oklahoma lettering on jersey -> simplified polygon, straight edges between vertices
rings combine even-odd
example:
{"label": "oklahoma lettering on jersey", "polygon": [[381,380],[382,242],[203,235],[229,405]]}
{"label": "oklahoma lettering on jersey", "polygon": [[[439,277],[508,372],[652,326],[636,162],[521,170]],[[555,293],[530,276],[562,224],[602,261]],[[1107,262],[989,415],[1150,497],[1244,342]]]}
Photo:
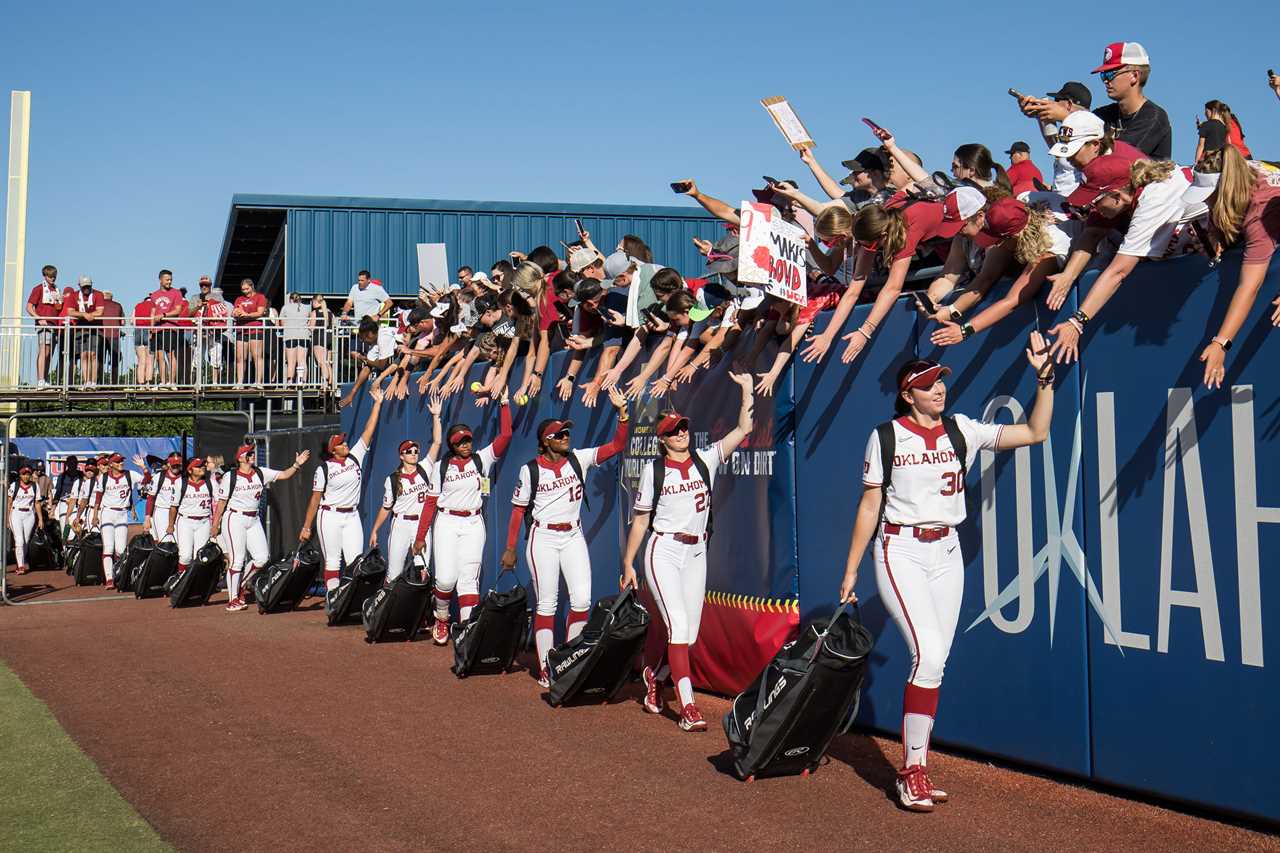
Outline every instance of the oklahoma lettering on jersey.
{"label": "oklahoma lettering on jersey", "polygon": [[[652,506],[654,486],[653,464],[642,466],[634,507],[639,512],[653,512],[653,530],[662,533],[686,533],[699,536],[705,533],[711,502],[711,493],[691,458],[682,463],[666,460],[662,492],[658,499],[656,508]],[[721,458],[719,441],[711,446],[695,451],[705,464],[713,485]]]}
{"label": "oklahoma lettering on jersey", "polygon": [[117,475],[108,475],[99,486],[99,490],[95,501],[101,510],[127,510],[131,505],[133,489],[128,475],[123,474]]}
{"label": "oklahoma lettering on jersey", "polygon": [[159,509],[167,509],[173,506],[177,498],[177,493],[182,479],[181,475],[173,476],[165,469],[160,475],[158,481],[154,481],[151,488],[154,492],[154,508]]}
{"label": "oklahoma lettering on jersey", "polygon": [[[513,505],[527,507],[533,504],[530,512],[533,520],[543,524],[572,523],[579,519],[585,484],[581,483],[567,459],[563,459],[555,466],[540,455],[536,460],[540,468],[537,494],[533,495],[527,466],[522,466],[519,481],[512,500]],[[590,467],[596,463],[597,448],[570,451],[578,458],[585,479]]]}
{"label": "oklahoma lettering on jersey", "polygon": [[[437,481],[440,473],[438,464],[428,468],[431,494],[438,496],[438,505],[441,510],[476,511],[483,506],[483,497],[480,485],[480,475],[473,460],[454,456],[446,466],[443,488]],[[497,458],[492,443],[476,453],[487,478],[493,470]]]}
{"label": "oklahoma lettering on jersey", "polygon": [[[362,440],[350,448],[349,458],[340,463],[334,459],[325,459],[317,468],[313,478],[313,492],[323,492],[322,505],[337,508],[354,508],[359,504],[361,483],[361,467],[368,449]],[[326,487],[323,468],[327,468],[328,481]]]}
{"label": "oklahoma lettering on jersey", "polygon": [[11,509],[15,511],[26,511],[33,510],[38,495],[36,486],[34,482],[25,486],[19,482],[15,482],[10,486],[8,491]]}
{"label": "oklahoma lettering on jersey", "polygon": [[[384,481],[383,508],[390,509],[396,517],[407,515],[420,515],[421,507],[425,504],[430,491],[428,482],[415,471],[407,475],[397,472],[387,476]],[[393,478],[400,478],[400,494],[396,498],[393,489]]]}
{"label": "oklahoma lettering on jersey", "polygon": [[198,520],[209,517],[212,511],[212,489],[207,481],[195,482],[188,479],[185,494],[181,494],[181,500],[178,505],[178,513],[179,517]]}
{"label": "oklahoma lettering on jersey", "polygon": [[[894,420],[895,446],[894,468],[886,494],[885,521],[895,524],[917,526],[956,526],[965,520],[964,482],[960,462],[941,424],[933,428],[924,428],[905,416]],[[963,415],[955,415],[956,421],[967,445],[966,468],[971,469],[981,449],[995,449],[1002,428],[1000,424],[978,422]],[[883,481],[881,450],[878,432],[873,430],[867,444],[863,480],[865,486],[879,487]]]}
{"label": "oklahoma lettering on jersey", "polygon": [[219,483],[217,491],[219,500],[226,500],[228,508],[242,512],[256,514],[259,510],[264,488],[279,476],[280,471],[263,467],[248,475],[242,473],[236,474],[235,494],[227,496],[231,483],[232,472],[224,473]]}

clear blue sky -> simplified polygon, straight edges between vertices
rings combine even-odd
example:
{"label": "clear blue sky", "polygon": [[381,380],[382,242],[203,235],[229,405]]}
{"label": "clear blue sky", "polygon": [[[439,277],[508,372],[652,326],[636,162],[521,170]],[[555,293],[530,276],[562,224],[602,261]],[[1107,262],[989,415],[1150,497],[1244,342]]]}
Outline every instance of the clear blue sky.
{"label": "clear blue sky", "polygon": [[817,186],[757,102],[766,95],[787,95],[819,144],[815,154],[839,178],[839,162],[873,142],[858,117],[872,116],[923,156],[929,169],[946,169],[955,146],[979,140],[1000,153],[1016,138],[1031,142],[1043,171],[1048,165],[1031,123],[1016,112],[1008,87],[1040,95],[1073,78],[1090,84],[1097,105],[1106,98],[1091,70],[1110,40],[1140,40],[1154,59],[1148,95],[1166,108],[1173,122],[1176,158],[1188,164],[1195,150],[1194,116],[1209,97],[1224,100],[1238,112],[1255,155],[1280,160],[1280,103],[1266,86],[1265,69],[1280,66],[1273,4],[1237,3],[1219,15],[1203,4],[1077,6],[1079,19],[1027,3],[835,3],[629,4],[473,3],[220,3],[195,12],[177,4],[7,3],[1,13],[0,89],[33,91],[26,285],[37,281],[42,263],[56,263],[64,282],[84,273],[128,303],[154,284],[157,269],[171,267],[181,285],[214,271],[233,192],[677,204],[667,182],[693,175],[706,191],[735,202],[764,174],[796,178],[814,194]]}

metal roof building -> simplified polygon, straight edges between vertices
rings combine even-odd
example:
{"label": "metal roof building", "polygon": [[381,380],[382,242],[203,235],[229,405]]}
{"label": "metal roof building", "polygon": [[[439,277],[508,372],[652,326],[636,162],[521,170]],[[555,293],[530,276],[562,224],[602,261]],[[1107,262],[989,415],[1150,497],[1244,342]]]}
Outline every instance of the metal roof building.
{"label": "metal roof building", "polygon": [[576,240],[574,218],[580,218],[601,251],[610,252],[625,233],[639,236],[652,248],[655,261],[673,266],[685,275],[696,275],[705,264],[690,239],[695,236],[714,241],[724,234],[722,224],[691,202],[684,207],[502,202],[237,194],[233,196],[215,281],[227,293],[236,293],[240,278],[251,277],[274,302],[287,290],[308,293],[346,294],[360,269],[367,269],[394,295],[416,294],[418,285],[416,243],[446,243],[451,274],[462,264],[484,271],[514,248],[523,251],[544,243],[559,251],[559,242]]}

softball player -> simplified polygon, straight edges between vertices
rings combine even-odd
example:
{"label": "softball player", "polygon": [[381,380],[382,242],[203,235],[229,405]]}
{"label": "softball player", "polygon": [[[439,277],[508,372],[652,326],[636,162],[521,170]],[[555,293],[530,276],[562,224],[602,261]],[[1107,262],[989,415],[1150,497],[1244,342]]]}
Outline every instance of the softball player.
{"label": "softball player", "polygon": [[113,562],[122,555],[128,540],[128,525],[134,501],[134,488],[132,475],[124,469],[124,456],[114,452],[107,460],[106,473],[102,477],[95,496],[91,527],[99,527],[102,537],[103,568],[106,588],[113,588]]}
{"label": "softball player", "polygon": [[91,464],[87,464],[81,488],[77,497],[77,505],[73,522],[77,530],[83,528],[85,520],[92,517],[91,504],[96,498],[101,489],[108,472],[108,455],[99,455]]}
{"label": "softball player", "polygon": [[198,550],[211,540],[211,519],[215,498],[212,480],[207,476],[206,463],[204,457],[194,457],[187,464],[187,478],[179,488],[174,505],[170,508],[166,524],[166,538],[176,536],[179,551],[178,564],[178,574],[184,573]]}
{"label": "softball player", "polygon": [[[535,640],[540,669],[539,684],[548,688],[547,656],[552,646],[561,574],[565,580],[570,601],[566,639],[571,640],[582,632],[591,604],[591,578],[588,548],[579,518],[585,492],[585,472],[593,465],[598,465],[625,449],[628,417],[625,398],[616,388],[610,388],[608,396],[618,411],[618,426],[611,444],[576,451],[570,448],[571,421],[545,420],[538,425],[539,456],[521,469],[520,478],[512,500],[513,507],[506,548],[501,557],[503,569],[513,569],[516,562],[515,546],[527,508],[531,517],[526,553],[534,583],[537,602],[534,624]],[[539,472],[536,493],[532,486],[530,468],[536,466]]]}
{"label": "softball player", "polygon": [[[418,541],[418,532],[435,500],[434,496],[429,496],[428,472],[420,463],[420,444],[410,439],[401,442],[398,448],[400,467],[385,478],[383,502],[374,522],[368,545],[370,549],[376,546],[379,531],[389,515],[393,517],[387,550],[388,582],[400,576],[412,558],[411,553],[420,554],[429,546],[430,536],[428,531],[425,543]],[[428,405],[433,417],[433,441],[428,451],[428,458],[433,459],[439,448],[442,434],[441,415],[442,402],[433,396]]]}
{"label": "softball player", "polygon": [[[454,424],[447,433],[448,452],[437,466],[433,457],[428,472],[431,494],[436,497],[434,541],[435,578],[433,642],[438,645],[447,645],[450,599],[457,593],[460,621],[466,621],[479,600],[479,584],[486,534],[482,511],[495,463],[505,453],[511,437],[512,419],[505,389],[500,396],[500,430],[492,443],[477,452],[473,451],[472,430],[464,424]],[[425,531],[429,518],[418,528]]]}
{"label": "softball player", "polygon": [[82,517],[88,499],[95,490],[98,479],[98,470],[96,461],[91,459],[86,461],[80,478],[72,488],[67,504],[66,525],[78,534],[82,526]]}
{"label": "softball player", "polygon": [[[269,559],[269,548],[259,515],[263,490],[273,482],[287,480],[293,477],[310,456],[310,452],[305,450],[296,454],[294,463],[287,469],[280,471],[255,465],[256,447],[250,443],[239,447],[236,456],[237,466],[223,475],[217,489],[217,502],[214,509],[210,536],[217,538],[222,534],[223,521],[226,517],[226,531],[220,542],[227,554],[226,580],[228,596],[227,612],[237,612],[246,609],[242,588],[257,569],[265,565]],[[242,581],[242,570],[249,558],[249,568]]]}
{"label": "softball player", "polygon": [[[148,471],[142,483],[148,494],[143,524],[145,532],[149,532],[157,542],[164,538],[164,527],[169,517],[169,510],[174,506],[183,477],[183,459],[181,454],[175,451],[169,454],[162,469],[153,476]],[[145,462],[136,456],[134,460],[145,473]]]}
{"label": "softball player", "polygon": [[55,485],[52,497],[54,519],[58,521],[60,533],[65,541],[69,527],[70,517],[75,499],[74,495],[82,476],[78,458],[73,454],[64,459],[63,470],[59,475]]}
{"label": "softball player", "polygon": [[362,434],[354,446],[347,446],[345,433],[332,435],[327,444],[328,458],[322,460],[313,477],[313,492],[299,537],[299,543],[309,540],[319,511],[320,547],[325,559],[324,576],[327,590],[332,591],[339,585],[339,570],[341,558],[350,566],[359,557],[365,541],[359,511],[362,480],[361,467],[377,424],[385,392],[375,381],[368,390],[373,403]]}
{"label": "softball player", "polygon": [[[681,710],[679,725],[684,731],[705,731],[708,726],[693,701],[689,650],[697,639],[706,586],[706,564],[713,486],[718,466],[723,464],[752,431],[753,379],[750,374],[728,374],[742,389],[742,402],[737,426],[712,446],[690,451],[690,421],[677,413],[669,413],[658,422],[659,458],[642,469],[634,505],[635,511],[625,549],[621,588],[636,587],[634,560],[647,531],[652,530],[645,556],[646,579],[667,629],[668,639],[666,654]],[[641,673],[646,687],[644,709],[654,714],[662,712],[661,680],[657,674],[662,660],[647,661]],[[656,495],[655,465],[664,465],[661,493]]]}
{"label": "softball player", "polygon": [[[858,507],[840,597],[841,601],[853,599],[860,560],[873,537],[876,584],[880,596],[913,656],[903,699],[903,764],[896,783],[900,805],[912,811],[930,811],[948,795],[932,785],[927,769],[928,746],[937,707],[940,685],[957,623],[963,590],[963,559],[955,526],[965,521],[964,475],[982,449],[1007,450],[1043,442],[1048,434],[1053,408],[1053,372],[1044,338],[1033,331],[1025,357],[1037,374],[1039,389],[1027,423],[1007,425],[980,423],[962,415],[945,419],[946,385],[942,380],[951,370],[932,361],[910,361],[899,372],[892,433],[894,442],[891,471],[884,471],[879,430],[872,432],[865,453],[862,497]],[[949,435],[964,440],[965,458],[960,459]]]}
{"label": "softball player", "polygon": [[38,525],[41,529],[44,523],[43,510],[39,500],[39,492],[34,479],[34,471],[28,466],[22,466],[18,472],[18,480],[8,486],[9,508],[8,523],[12,533],[15,556],[16,574],[22,575],[29,571],[26,561],[26,547]]}

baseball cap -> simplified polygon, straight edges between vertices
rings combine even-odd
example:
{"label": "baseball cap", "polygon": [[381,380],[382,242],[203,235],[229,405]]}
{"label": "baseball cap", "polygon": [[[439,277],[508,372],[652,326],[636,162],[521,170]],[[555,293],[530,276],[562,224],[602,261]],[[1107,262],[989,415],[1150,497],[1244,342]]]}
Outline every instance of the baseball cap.
{"label": "baseball cap", "polygon": [[852,159],[842,161],[842,165],[852,173],[857,173],[867,171],[888,171],[889,166],[887,157],[882,147],[877,146],[865,148]]}
{"label": "baseball cap", "polygon": [[983,210],[986,205],[986,196],[977,188],[969,186],[962,186],[949,193],[943,201],[943,224],[940,231],[942,237],[953,237],[963,226],[965,221]]}
{"label": "baseball cap", "polygon": [[1227,143],[1228,130],[1224,123],[1216,119],[1212,119],[1199,124],[1199,137],[1204,140],[1204,153],[1207,154],[1211,152],[1221,150]]}
{"label": "baseball cap", "polygon": [[1028,220],[1028,210],[1024,203],[1013,197],[1004,197],[995,202],[987,209],[985,225],[980,233],[978,242],[988,248],[998,242],[1021,233]]}
{"label": "baseball cap", "polygon": [[198,467],[205,467],[206,463],[204,457],[197,456],[189,460],[186,467],[188,472],[192,471]]}
{"label": "baseball cap", "polygon": [[203,285],[207,284],[212,286],[212,281],[210,276],[206,275],[201,275],[198,281],[198,285]]}
{"label": "baseball cap", "polygon": [[1020,153],[1025,153],[1029,154],[1031,151],[1030,146],[1024,141],[1015,141],[1005,153],[1007,154]]}
{"label": "baseball cap", "polygon": [[1126,66],[1149,66],[1150,62],[1148,54],[1141,44],[1134,42],[1116,42],[1107,45],[1104,51],[1104,58],[1102,64],[1094,69],[1091,73],[1099,73],[1120,68]]}
{"label": "baseball cap", "polygon": [[175,451],[170,453],[166,458],[165,462],[182,462],[182,455],[178,452]]}
{"label": "baseball cap", "polygon": [[737,234],[728,234],[713,245],[707,261],[706,270],[707,274],[732,274],[736,275],[738,267],[738,249],[739,239]]}
{"label": "baseball cap", "polygon": [[1071,157],[1087,142],[1102,139],[1105,134],[1105,125],[1102,119],[1087,110],[1081,110],[1069,114],[1060,124],[1056,143],[1050,149],[1050,154],[1055,157]]}
{"label": "baseball cap", "polygon": [[576,247],[570,252],[569,259],[569,269],[576,273],[580,272],[591,266],[598,260],[599,256],[591,250],[584,247]]}
{"label": "baseball cap", "polygon": [[691,322],[700,322],[706,319],[712,313],[712,309],[701,304],[697,304],[689,309],[688,314]]}
{"label": "baseball cap", "polygon": [[86,471],[91,470],[97,470],[97,461],[91,459],[84,462],[84,467]]}
{"label": "baseball cap", "polygon": [[483,272],[475,272],[472,276],[472,283],[478,282],[483,286],[489,289],[496,290],[501,290],[500,286],[496,284]]}
{"label": "baseball cap", "polygon": [[605,260],[604,268],[606,278],[612,280],[626,273],[636,261],[622,251],[618,250],[609,255]]}
{"label": "baseball cap", "polygon": [[553,419],[543,423],[538,432],[538,436],[539,440],[545,440],[547,436],[564,430],[571,429],[574,424],[572,420],[559,420]]}
{"label": "baseball cap", "polygon": [[1220,173],[1192,171],[1191,186],[1183,193],[1182,200],[1184,208],[1179,218],[1180,222],[1192,221],[1208,214],[1207,199],[1216,190],[1220,177]]}
{"label": "baseball cap", "polygon": [[911,388],[926,390],[930,388],[942,377],[951,374],[951,368],[932,362],[920,362],[917,367],[909,372],[902,378],[899,390],[902,391]]}
{"label": "baseball cap", "polygon": [[336,447],[346,442],[346,433],[339,433],[331,436],[327,443],[327,449],[329,453],[332,453]]}
{"label": "baseball cap", "polygon": [[1086,110],[1090,109],[1092,98],[1090,90],[1082,83],[1075,81],[1068,81],[1062,85],[1058,91],[1047,93],[1047,97],[1057,100],[1065,100],[1076,104]]}
{"label": "baseball cap", "polygon": [[662,418],[657,425],[657,434],[660,436],[666,436],[677,433],[683,428],[688,428],[689,424],[689,419],[676,412],[671,412]]}
{"label": "baseball cap", "polygon": [[120,463],[124,462],[124,458],[122,454],[116,452],[107,457],[107,461],[111,463]]}
{"label": "baseball cap", "polygon": [[420,447],[419,442],[409,439],[408,439],[401,442],[398,447],[398,453],[403,454],[407,452],[411,449],[416,449]]}
{"label": "baseball cap", "polygon": [[29,473],[33,473],[33,469],[30,466],[24,465],[18,469],[18,474]]}
{"label": "baseball cap", "polygon": [[78,284],[82,287],[86,285],[92,285],[93,281],[90,277],[86,276],[80,276],[78,280]]}
{"label": "baseball cap", "polygon": [[1129,184],[1131,175],[1131,161],[1123,155],[1110,154],[1101,156],[1090,162],[1083,170],[1084,181],[1068,198],[1068,203],[1075,207],[1083,207],[1092,204],[1103,194],[1123,187]]}
{"label": "baseball cap", "polygon": [[256,447],[252,444],[247,444],[239,447],[235,457],[237,461],[239,461],[247,456],[256,457]]}
{"label": "baseball cap", "polygon": [[451,446],[463,438],[471,439],[473,435],[470,429],[465,425],[456,425],[450,428],[447,438],[449,446]]}

